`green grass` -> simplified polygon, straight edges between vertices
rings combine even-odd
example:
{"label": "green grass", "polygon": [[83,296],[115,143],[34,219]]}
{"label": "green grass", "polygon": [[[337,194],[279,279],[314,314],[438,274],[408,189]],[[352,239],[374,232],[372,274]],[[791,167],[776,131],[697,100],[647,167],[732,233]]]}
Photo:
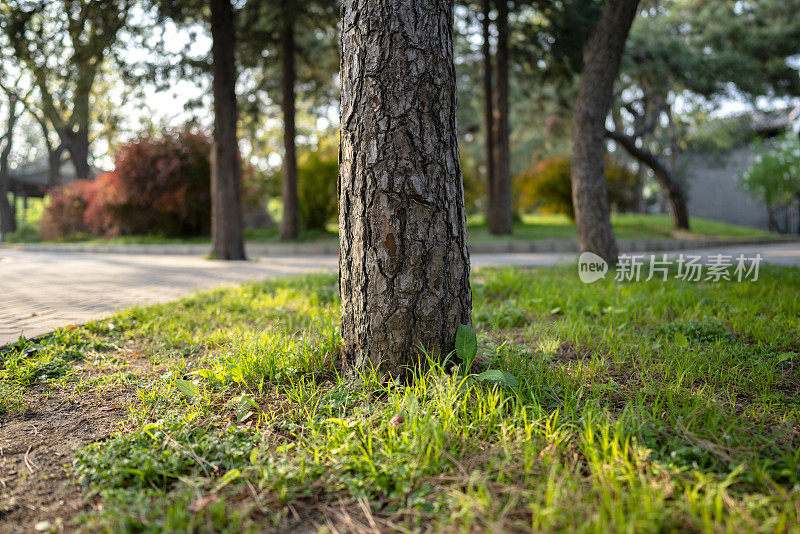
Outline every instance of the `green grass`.
{"label": "green grass", "polygon": [[[74,473],[86,492],[103,502],[101,513],[80,518],[86,527],[114,531],[259,531],[274,525],[289,529],[308,519],[346,531],[370,529],[412,531],[587,531],[800,532],[800,270],[766,266],[757,282],[687,283],[681,281],[624,283],[608,280],[582,285],[573,266],[534,270],[488,269],[473,274],[474,324],[480,346],[474,369],[446,372],[435,365],[409,386],[382,383],[372,371],[355,377],[340,373],[335,361],[340,345],[336,278],[314,275],[203,293],[175,304],[131,309],[109,319],[58,332],[34,345],[24,342],[3,352],[2,382],[18,390],[46,381],[55,387],[116,388],[125,377],[114,348],[134,344],[158,368],[153,375],[138,379],[138,392],[123,431],[80,449]],[[514,387],[473,380],[485,368],[502,370],[517,378]],[[111,379],[86,381],[72,369],[82,353],[85,365],[105,369]]]}
{"label": "green grass", "polygon": [[[642,239],[731,238],[774,238],[780,235],[761,230],[697,218],[691,218],[692,231],[675,234],[670,217],[665,215],[622,214],[612,217],[616,238],[624,240]],[[522,219],[514,224],[514,233],[509,236],[495,236],[490,234],[482,214],[468,217],[468,234],[471,242],[481,242],[501,240],[514,241],[534,241],[550,239],[577,240],[576,226],[564,215],[522,215]],[[146,236],[126,236],[104,239],[92,239],[76,238],[67,242],[95,245],[124,244],[209,244],[209,237],[182,239]],[[336,244],[338,229],[336,223],[332,223],[324,230],[304,231],[297,242]],[[245,231],[245,239],[251,243],[280,243],[278,228]],[[30,231],[10,236],[10,242],[34,241]]]}
{"label": "green grass", "polygon": [[[501,239],[514,240],[577,239],[577,231],[573,222],[563,215],[530,215],[523,215],[521,220],[514,225],[514,235],[506,237],[493,236],[489,233],[483,216],[472,216],[468,221],[469,236],[471,241],[476,242]],[[667,215],[622,214],[611,217],[616,239],[676,239],[671,218]],[[691,232],[681,234],[679,238],[757,238],[776,237],[776,234],[756,229],[697,218],[691,218]]]}

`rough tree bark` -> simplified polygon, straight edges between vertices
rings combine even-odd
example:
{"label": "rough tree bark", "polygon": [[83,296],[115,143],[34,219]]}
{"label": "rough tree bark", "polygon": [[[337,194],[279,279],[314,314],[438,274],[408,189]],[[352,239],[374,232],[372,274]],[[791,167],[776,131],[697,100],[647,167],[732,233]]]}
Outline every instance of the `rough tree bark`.
{"label": "rough tree bark", "polygon": [[9,158],[11,153],[13,141],[13,134],[18,116],[17,109],[17,99],[15,95],[9,93],[9,99],[8,104],[9,108],[6,126],[6,132],[3,137],[4,144],[0,156],[0,234],[5,237],[9,233],[16,231],[16,218],[14,209],[8,199],[8,195],[10,183],[10,179]]}
{"label": "rough tree bark", "polygon": [[87,130],[80,129],[70,133],[67,137],[69,140],[66,146],[69,153],[70,159],[73,163],[75,170],[75,176],[79,179],[87,179],[91,178],[91,170],[89,162],[89,157],[90,145]]}
{"label": "rough tree bark", "polygon": [[636,146],[636,138],[614,131],[606,131],[606,136],[616,142],[625,149],[627,153],[652,170],[656,178],[666,193],[674,226],[679,229],[689,230],[689,215],[685,197],[682,190],[670,171],[658,158],[655,154]]}
{"label": "rough tree bark", "polygon": [[213,88],[214,102],[214,139],[212,149],[211,195],[212,199],[211,227],[212,241],[212,256],[218,259],[233,260],[245,260],[241,203],[241,171],[236,129],[237,125],[237,108],[235,91],[236,71],[234,56],[235,33],[231,0],[210,0],[211,16]]}
{"label": "rough tree bark", "polygon": [[491,6],[491,0],[482,0],[482,33],[483,41],[482,45],[484,85],[484,106],[486,137],[486,162],[487,224],[491,227],[490,221],[493,217],[495,180],[495,136],[494,113],[493,68],[490,37],[491,33],[491,22],[490,18]]}
{"label": "rough tree bark", "polygon": [[297,180],[295,114],[295,40],[292,14],[289,2],[284,2],[282,8],[283,26],[281,31],[282,77],[281,81],[282,97],[284,156],[281,189],[283,205],[283,214],[280,231],[281,240],[292,240],[298,238],[298,203]]}
{"label": "rough tree bark", "polygon": [[490,206],[489,229],[491,234],[502,235],[511,234],[513,230],[512,201],[510,166],[509,109],[509,56],[508,33],[508,0],[499,0],[497,4],[497,19],[496,24],[498,36],[496,57],[497,71],[497,82],[496,103],[494,124],[495,130],[495,164],[493,202]]}
{"label": "rough tree bark", "polygon": [[584,65],[580,80],[573,121],[572,188],[572,193],[581,250],[596,253],[610,263],[617,263],[618,250],[610,220],[604,166],[605,144],[605,122],[613,97],[613,86],[618,74],[621,58],[630,28],[639,6],[639,0],[607,0],[599,20],[590,37],[584,50]]}
{"label": "rough tree bark", "polygon": [[453,55],[453,3],[436,0],[343,0],[342,5],[341,74],[341,128],[339,194],[340,228],[340,289],[342,312],[342,332],[345,361],[357,367],[371,364],[382,372],[408,381],[412,376],[411,370],[426,363],[421,358],[421,348],[439,358],[453,350],[458,324],[471,324],[471,297],[464,203],[456,127],[456,97]]}

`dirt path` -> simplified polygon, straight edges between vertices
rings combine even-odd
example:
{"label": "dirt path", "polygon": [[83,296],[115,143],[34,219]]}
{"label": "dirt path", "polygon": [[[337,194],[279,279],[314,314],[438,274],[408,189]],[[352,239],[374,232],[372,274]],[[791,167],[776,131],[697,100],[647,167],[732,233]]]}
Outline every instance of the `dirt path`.
{"label": "dirt path", "polygon": [[[71,531],[70,523],[81,510],[91,511],[91,506],[84,502],[84,494],[70,475],[76,449],[112,434],[128,416],[128,406],[135,396],[136,386],[132,384],[124,386],[117,385],[80,392],[72,385],[36,384],[25,389],[25,405],[22,410],[0,413],[0,534],[22,532],[56,532]],[[156,371],[145,356],[140,355],[136,347],[118,348],[117,355],[125,360],[125,370],[137,377],[150,376]],[[77,384],[85,379],[106,374],[109,370],[77,362],[76,371]]]}
{"label": "dirt path", "polygon": [[132,391],[118,391],[109,396],[93,392],[75,396],[68,390],[51,388],[48,384],[28,389],[26,396],[27,407],[23,411],[0,414],[0,532],[62,531],[69,525],[69,519],[82,509],[82,494],[67,470],[73,464],[75,448],[109,435],[127,415],[126,403]]}

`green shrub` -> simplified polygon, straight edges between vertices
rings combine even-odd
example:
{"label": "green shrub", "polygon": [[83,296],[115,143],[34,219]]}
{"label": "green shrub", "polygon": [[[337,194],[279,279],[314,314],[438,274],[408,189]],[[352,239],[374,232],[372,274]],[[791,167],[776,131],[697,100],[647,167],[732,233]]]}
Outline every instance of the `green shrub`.
{"label": "green shrub", "polygon": [[[516,177],[514,182],[516,211],[527,212],[535,209],[542,213],[551,214],[563,214],[574,220],[571,185],[571,163],[568,157],[561,156],[543,159]],[[630,211],[636,208],[638,202],[637,193],[640,183],[640,178],[628,169],[607,160],[605,166],[609,204],[621,212]]]}
{"label": "green shrub", "polygon": [[7,235],[4,240],[9,243],[28,243],[41,241],[41,238],[39,234],[39,230],[36,225],[30,222],[25,221],[18,223],[16,231]]}
{"label": "green shrub", "polygon": [[756,198],[762,201],[771,209],[779,208],[790,205],[800,194],[800,141],[796,135],[787,135],[776,142],[768,144],[759,144],[755,147],[756,153],[753,164],[742,174],[741,183],[743,188]]}
{"label": "green shrub", "polygon": [[336,217],[338,209],[337,187],[338,177],[338,153],[331,147],[324,147],[316,150],[310,150],[302,153],[298,161],[298,215],[301,227],[306,230],[324,230],[327,223]]}

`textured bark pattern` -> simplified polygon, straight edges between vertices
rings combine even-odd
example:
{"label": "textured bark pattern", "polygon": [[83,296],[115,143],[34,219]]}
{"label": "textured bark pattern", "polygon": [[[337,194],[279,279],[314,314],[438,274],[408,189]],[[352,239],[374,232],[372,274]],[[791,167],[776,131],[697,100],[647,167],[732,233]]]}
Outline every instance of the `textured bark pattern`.
{"label": "textured bark pattern", "polygon": [[439,0],[346,0],[342,2],[341,79],[342,86],[339,194],[340,226],[340,290],[342,305],[342,333],[347,361],[357,367],[370,363],[395,377],[410,378],[408,369],[419,361],[419,346],[440,357],[453,349],[458,324],[471,324],[471,299],[464,204],[456,128],[456,98],[452,43],[453,3]]}
{"label": "textured bark pattern", "polygon": [[613,86],[618,74],[621,58],[629,30],[638,8],[639,0],[607,0],[600,19],[584,50],[584,65],[576,100],[573,127],[572,190],[579,240],[582,251],[594,252],[610,263],[617,263],[618,250],[611,226],[604,167],[605,141],[605,123],[613,95]]}
{"label": "textured bark pattern", "polygon": [[211,182],[212,204],[212,254],[216,259],[235,260],[245,259],[243,240],[243,225],[241,209],[241,177],[240,162],[236,132],[237,120],[237,111],[235,91],[236,73],[234,56],[235,36],[232,7],[229,0],[210,0],[211,15],[214,109],[214,140],[212,150],[212,169]]}
{"label": "textured bark pattern", "polygon": [[491,233],[498,235],[507,235],[512,233],[513,227],[510,164],[509,117],[509,76],[508,7],[507,0],[500,0],[497,4],[497,20],[496,24],[498,33],[496,58],[497,68],[497,89],[494,125],[495,129],[495,156],[494,189],[490,204],[488,225]]}
{"label": "textured bark pattern", "polygon": [[283,16],[283,27],[281,31],[282,73],[281,85],[284,132],[284,156],[281,189],[283,205],[283,214],[280,231],[281,240],[292,240],[298,238],[298,203],[297,180],[295,114],[295,41],[293,23],[293,14],[285,2],[282,8]]}

